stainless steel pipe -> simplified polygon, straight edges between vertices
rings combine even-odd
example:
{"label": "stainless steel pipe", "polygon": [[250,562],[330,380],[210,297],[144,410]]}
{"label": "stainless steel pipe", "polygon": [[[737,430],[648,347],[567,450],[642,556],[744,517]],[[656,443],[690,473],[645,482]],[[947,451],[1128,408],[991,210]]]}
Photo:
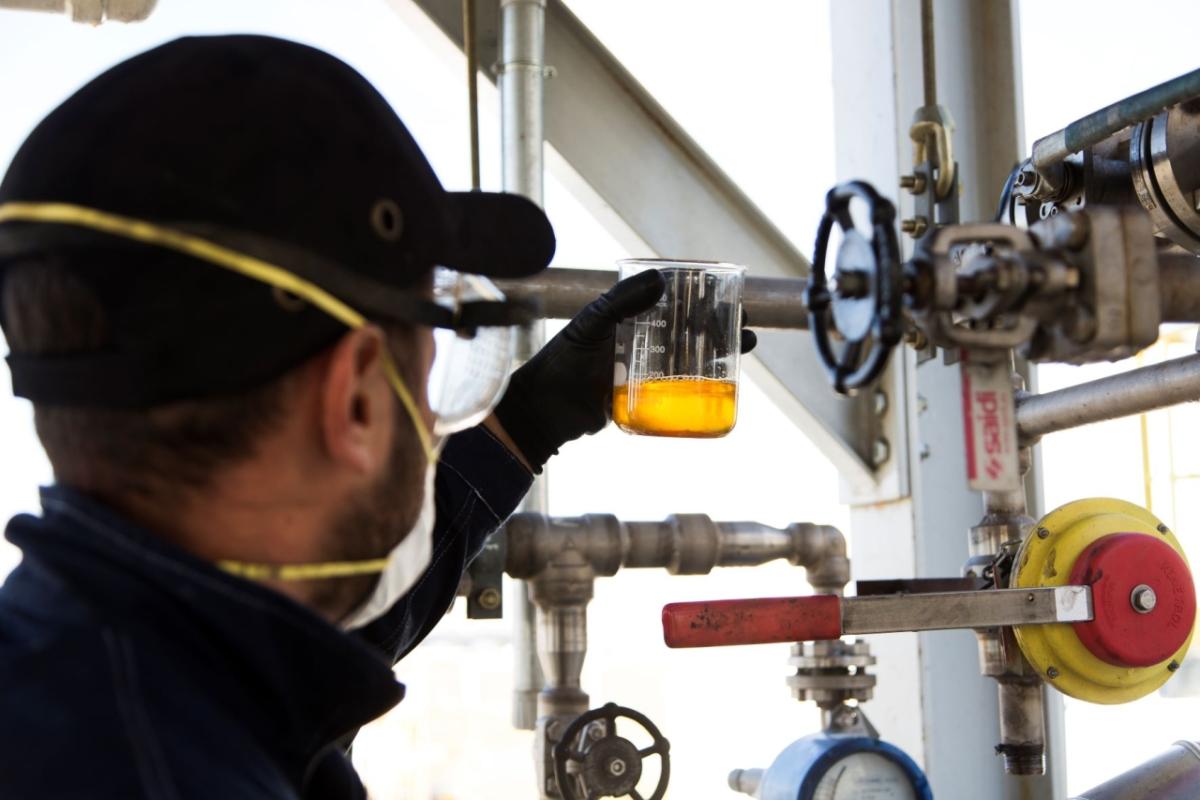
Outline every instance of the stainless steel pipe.
{"label": "stainless steel pipe", "polygon": [[[520,280],[498,281],[499,287],[508,295],[515,298],[536,297],[541,299],[545,316],[554,319],[569,319],[586,305],[613,285],[617,279],[617,272],[610,270],[575,269],[552,268],[532,277]],[[807,281],[801,278],[765,278],[747,277],[743,294],[743,306],[751,326],[757,328],[808,329],[808,311],[803,298]]]}
{"label": "stainless steel pipe", "polygon": [[715,522],[704,514],[679,514],[655,522],[622,522],[612,515],[596,514],[579,517],[552,518],[541,514],[514,514],[505,524],[507,573],[512,577],[537,580],[545,571],[556,566],[567,554],[580,557],[597,576],[611,576],[623,568],[664,568],[673,574],[706,574],[716,567],[753,566],[781,558],[806,569],[808,581],[817,591],[840,594],[850,576],[844,536],[834,527],[797,522],[782,529],[751,522]]}
{"label": "stainless steel pipe", "polygon": [[1194,800],[1200,781],[1200,743],[1179,741],[1170,750],[1095,788],[1087,791],[1074,800]]}
{"label": "stainless steel pipe", "polygon": [[500,89],[503,187],[505,191],[520,193],[542,206],[543,200],[544,83],[546,70],[544,62],[546,0],[500,0],[501,51],[497,82]]}
{"label": "stainless steel pipe", "polygon": [[[524,195],[539,205],[543,203],[544,84],[546,69],[544,62],[546,0],[500,0],[500,53],[497,82],[500,94],[501,116],[502,182],[505,191]],[[529,587],[518,583],[513,593],[512,613],[514,628],[514,696],[512,716],[513,726],[519,729],[532,730],[536,727],[538,695],[545,684],[535,642],[535,611],[529,597]],[[543,512],[548,510],[548,479],[544,473],[535,483],[522,506],[524,511]],[[540,322],[522,333],[518,356],[527,358],[540,349],[544,341],[544,325]]]}
{"label": "stainless steel pipe", "polygon": [[1128,371],[1117,375],[1042,394],[1020,396],[1017,401],[1016,420],[1019,434],[1023,441],[1030,442],[1045,434],[1105,420],[1118,418],[1200,399],[1200,353]]}
{"label": "stainless steel pipe", "polygon": [[[613,285],[618,278],[614,270],[552,268],[530,278],[496,282],[504,292],[514,298],[538,297],[542,301],[544,317],[552,319],[569,319],[586,305]],[[804,278],[771,278],[748,276],[742,301],[751,326],[757,328],[808,329],[808,312],[803,298],[807,282]],[[1160,291],[1162,301],[1162,318],[1164,322],[1200,322],[1200,258],[1188,254],[1170,253],[1159,256]]]}

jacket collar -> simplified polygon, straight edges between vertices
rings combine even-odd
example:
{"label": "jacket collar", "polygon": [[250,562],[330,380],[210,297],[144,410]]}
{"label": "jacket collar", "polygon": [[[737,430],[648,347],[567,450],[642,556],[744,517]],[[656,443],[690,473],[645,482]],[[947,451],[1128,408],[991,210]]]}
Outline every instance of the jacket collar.
{"label": "jacket collar", "polygon": [[232,704],[231,711],[266,748],[304,769],[318,750],[383,713],[402,699],[404,692],[381,653],[334,627],[304,607],[271,590],[227,574],[131,523],[96,501],[64,486],[42,489],[43,517],[19,516],[9,523],[6,536],[23,549],[26,559],[43,563],[66,580],[72,592],[113,625],[146,633],[184,658],[192,678],[213,695],[212,702]]}

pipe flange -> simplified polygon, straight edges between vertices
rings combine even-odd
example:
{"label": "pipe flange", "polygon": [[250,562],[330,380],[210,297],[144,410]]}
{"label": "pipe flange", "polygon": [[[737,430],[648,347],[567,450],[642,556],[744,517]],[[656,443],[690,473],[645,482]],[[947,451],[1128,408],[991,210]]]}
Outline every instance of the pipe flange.
{"label": "pipe flange", "polygon": [[1195,138],[1200,129],[1200,104],[1193,101],[1176,106],[1136,125],[1130,140],[1130,161],[1132,182],[1139,202],[1149,212],[1156,233],[1194,253],[1200,253],[1200,213],[1196,182],[1197,157],[1192,155]]}
{"label": "pipe flange", "polygon": [[786,678],[796,700],[812,700],[822,707],[836,706],[848,700],[864,702],[872,698],[877,676],[867,672],[867,668],[875,664],[877,659],[869,653],[869,644],[863,640],[848,642],[840,640],[830,640],[794,644],[789,664],[797,668],[796,674]]}

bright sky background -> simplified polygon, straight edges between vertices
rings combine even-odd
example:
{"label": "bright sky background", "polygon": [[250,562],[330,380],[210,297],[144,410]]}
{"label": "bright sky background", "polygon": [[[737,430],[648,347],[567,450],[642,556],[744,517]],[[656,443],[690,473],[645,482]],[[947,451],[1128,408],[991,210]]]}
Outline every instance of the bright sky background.
{"label": "bright sky background", "polygon": [[[834,180],[831,82],[827,5],[819,1],[571,0],[569,4],[798,246],[807,253],[824,192]],[[315,44],[348,60],[374,82],[404,118],[448,188],[468,186],[466,105],[461,56],[406,0],[162,0],[148,23],[87,28],[47,14],[0,12],[0,165],[5,164],[33,124],[69,93],[104,68],[151,45],[188,33],[267,32]],[[765,766],[786,743],[815,729],[815,714],[786,697],[786,646],[684,654],[664,651],[657,627],[657,608],[669,600],[807,591],[796,570],[777,565],[754,570],[732,570],[706,578],[665,578],[659,573],[629,573],[597,582],[584,680],[596,706],[610,699],[641,709],[665,729],[675,758],[672,797],[725,797],[724,776],[733,767]],[[551,504],[555,515],[608,511],[629,519],[657,519],[674,512],[702,511],[720,519],[750,519],[781,525],[794,520],[847,523],[833,469],[749,381],[743,381],[739,426],[728,438],[713,442],[663,441],[608,432],[568,447],[554,465]],[[532,796],[529,735],[507,726],[511,672],[508,623],[466,621],[457,608],[432,638],[397,670],[410,689],[407,701],[362,737],[356,757],[378,798],[458,800]],[[1194,34],[1200,27],[1200,4],[1186,0],[1144,2],[1138,16],[1159,21],[1152,28],[1132,25],[1128,3],[1075,0],[1022,2],[1026,129],[1030,139],[1131,92],[1196,66]],[[1196,701],[1152,699],[1117,709],[1070,703],[1070,790],[1075,793],[1160,750],[1176,737],[1198,738]],[[1137,422],[1132,421],[1049,438],[1045,446],[1048,505],[1099,493],[1144,500]],[[36,486],[51,479],[31,429],[28,405],[7,397],[7,381],[0,385],[0,516],[36,508]],[[545,204],[559,234],[558,265],[601,267],[629,254],[591,219],[583,202],[564,187],[574,184],[551,153]],[[1170,479],[1169,436],[1156,435],[1156,510],[1177,528],[1188,518]],[[499,188],[499,155],[495,91],[482,86],[483,186]],[[1107,367],[1043,369],[1043,389],[1108,371]],[[1134,742],[1111,731],[1141,731]]]}

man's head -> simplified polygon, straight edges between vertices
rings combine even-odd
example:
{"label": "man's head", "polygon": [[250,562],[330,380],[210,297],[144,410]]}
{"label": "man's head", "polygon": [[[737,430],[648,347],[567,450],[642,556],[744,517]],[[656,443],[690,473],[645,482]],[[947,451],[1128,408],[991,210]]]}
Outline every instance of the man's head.
{"label": "man's head", "polygon": [[[391,324],[387,330],[374,326],[344,332],[328,347],[278,377],[239,392],[132,409],[34,404],[35,425],[58,481],[105,500],[201,556],[214,560],[233,558],[263,564],[350,562],[378,558],[399,543],[418,515],[426,459],[413,422],[397,400],[384,370],[385,348],[424,412],[421,424],[429,428],[433,421],[424,389],[433,354],[430,332],[412,325]],[[50,258],[11,264],[6,272],[3,311],[10,350],[23,356],[41,356],[89,349],[104,350],[112,341],[111,320],[93,291],[68,268]],[[302,598],[320,610],[345,610],[370,589],[371,577],[315,582],[302,588]],[[263,526],[267,516],[290,520],[275,530]],[[240,540],[233,534],[248,529],[251,536]]]}
{"label": "man's head", "polygon": [[107,498],[208,558],[280,564],[367,559],[385,555],[411,525],[420,506],[432,416],[425,388],[433,356],[431,325],[460,324],[473,309],[448,309],[431,302],[432,270],[439,264],[481,274],[518,277],[544,268],[553,252],[553,234],[539,209],[518,196],[445,192],[400,120],[362,77],[330,55],[296,44],[261,36],[181,39],[124,62],[87,85],[35,128],[0,184],[0,320],[8,340],[15,393],[33,400],[38,429],[59,480]]}

